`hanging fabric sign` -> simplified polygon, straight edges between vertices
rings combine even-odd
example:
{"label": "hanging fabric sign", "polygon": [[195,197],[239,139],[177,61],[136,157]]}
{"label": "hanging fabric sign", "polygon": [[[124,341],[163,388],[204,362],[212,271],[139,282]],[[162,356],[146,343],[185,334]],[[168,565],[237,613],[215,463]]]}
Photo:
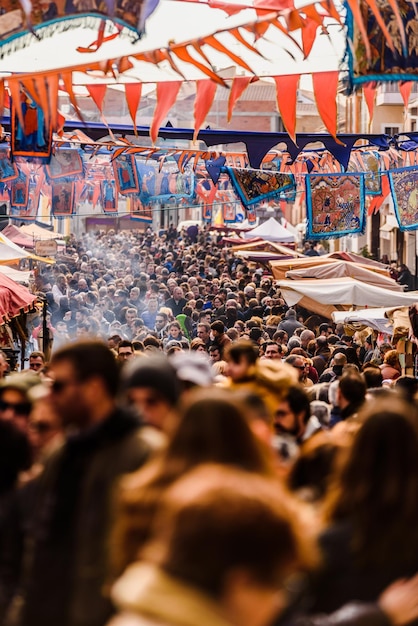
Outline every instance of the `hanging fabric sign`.
{"label": "hanging fabric sign", "polygon": [[335,174],[311,174],[306,177],[307,225],[307,237],[312,239],[335,238],[350,234],[362,233],[365,225],[364,179],[363,175]]}
{"label": "hanging fabric sign", "polygon": [[113,160],[113,165],[116,185],[119,192],[123,195],[139,192],[138,174],[137,173],[135,159],[133,155],[127,155],[123,154]]}
{"label": "hanging fabric sign", "polygon": [[259,202],[267,198],[277,196],[281,193],[294,187],[294,177],[290,174],[280,173],[276,172],[247,169],[232,168],[228,167],[227,171],[233,185],[240,197],[242,203],[246,206]]}
{"label": "hanging fabric sign", "polygon": [[36,220],[38,210],[40,195],[40,181],[38,181],[29,183],[28,194],[28,201],[26,206],[15,206],[11,205],[11,216],[20,220],[28,221],[32,221]]}
{"label": "hanging fabric sign", "polygon": [[368,195],[381,195],[381,175],[379,169],[380,161],[378,152],[362,151],[353,151],[351,155],[348,171],[351,172],[364,172],[365,174],[364,178],[365,194]]}
{"label": "hanging fabric sign", "polygon": [[15,164],[11,163],[7,150],[0,150],[0,181],[5,182],[18,178],[19,172]]}
{"label": "hanging fabric sign", "polygon": [[127,203],[129,207],[131,220],[132,219],[143,222],[152,223],[152,207],[149,205],[145,205],[141,202],[140,198],[136,195],[132,195],[127,199]]}
{"label": "hanging fabric sign", "polygon": [[103,212],[107,214],[117,214],[118,206],[118,195],[115,186],[114,182],[109,180],[104,180],[100,182],[101,186],[101,195]]}
{"label": "hanging fabric sign", "polygon": [[42,109],[28,93],[24,89],[20,89],[20,103],[16,103],[12,98],[11,113],[11,153],[14,157],[21,156],[27,159],[38,158],[49,161],[52,149],[52,125],[46,123],[44,114]]}
{"label": "hanging fabric sign", "polygon": [[408,167],[389,172],[389,179],[391,191],[393,197],[395,212],[399,225],[400,230],[405,231],[418,229],[418,167]]}
{"label": "hanging fabric sign", "polygon": [[17,207],[27,207],[28,202],[29,186],[29,178],[22,172],[20,172],[18,178],[10,182],[10,202],[12,206]]}
{"label": "hanging fabric sign", "polygon": [[74,183],[70,182],[53,182],[51,186],[52,191],[51,214],[55,217],[63,217],[72,215],[74,202]]}
{"label": "hanging fabric sign", "polygon": [[[359,0],[358,6],[359,14],[355,20],[348,6],[348,34],[347,53],[349,61],[349,71],[352,85],[357,85],[375,81],[380,81],[418,80],[418,23],[415,2],[394,3],[384,0],[374,3],[369,0]],[[359,28],[361,17],[364,31]],[[397,5],[397,14],[393,11]]]}
{"label": "hanging fabric sign", "polygon": [[83,165],[82,160],[78,151],[74,149],[58,149],[52,156],[50,161],[46,167],[49,178],[54,180],[71,176],[74,177],[79,176],[83,174]]}
{"label": "hanging fabric sign", "polygon": [[[35,31],[37,39],[42,39],[64,31],[85,27],[98,28],[97,40],[85,51],[93,51],[98,49],[102,43],[121,35],[127,36],[134,41],[143,34],[146,20],[158,6],[159,0],[116,0],[112,2],[102,2],[98,0],[40,0],[42,1],[29,0],[18,2],[14,0],[2,0],[1,4],[0,27],[0,46],[3,57],[19,48],[25,48],[33,43]],[[105,18],[109,18],[128,28],[127,32],[121,33],[121,26],[115,26],[111,29],[107,26],[110,34],[104,32]]]}
{"label": "hanging fabric sign", "polygon": [[191,200],[194,196],[195,186],[195,176],[191,167],[187,165],[181,173],[176,162],[166,162],[161,169],[156,161],[148,161],[136,160],[137,169],[140,181],[140,193],[141,201],[145,203],[152,201],[164,201],[171,198]]}

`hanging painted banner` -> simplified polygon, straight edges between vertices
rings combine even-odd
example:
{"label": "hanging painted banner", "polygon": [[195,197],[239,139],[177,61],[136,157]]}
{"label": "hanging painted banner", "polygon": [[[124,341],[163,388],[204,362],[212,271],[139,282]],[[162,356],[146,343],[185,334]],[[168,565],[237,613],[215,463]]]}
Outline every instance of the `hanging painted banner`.
{"label": "hanging painted banner", "polygon": [[15,164],[11,162],[7,150],[0,150],[0,181],[5,182],[10,181],[15,179],[19,177],[19,172]]}
{"label": "hanging painted banner", "polygon": [[18,178],[10,182],[10,202],[12,206],[17,207],[27,207],[28,203],[29,185],[29,178],[23,172],[19,172]]}
{"label": "hanging painted banner", "polygon": [[[418,80],[418,21],[415,3],[403,1],[394,3],[387,0],[382,0],[374,4],[368,0],[359,0],[358,7],[359,14],[358,19],[354,19],[347,2],[347,15],[348,31],[347,54],[349,62],[349,71],[351,82],[353,86],[374,81],[402,81]],[[360,15],[363,21],[364,33],[359,27]],[[394,6],[398,8],[397,14],[393,11]]]}
{"label": "hanging painted banner", "polygon": [[203,202],[202,209],[202,217],[203,221],[211,223],[212,219],[212,204],[204,203]]}
{"label": "hanging painted banner", "polygon": [[30,182],[28,192],[28,201],[26,206],[15,206],[11,204],[10,212],[12,217],[20,220],[27,221],[35,221],[37,217],[40,195],[40,185],[39,181],[35,182]]}
{"label": "hanging painted banner", "polygon": [[53,182],[51,185],[52,192],[51,213],[54,217],[62,217],[72,215],[74,204],[74,183],[70,182]]}
{"label": "hanging painted banner", "polygon": [[114,181],[104,180],[100,182],[101,188],[101,192],[102,206],[104,213],[109,214],[117,214],[118,206],[118,194],[115,187]]}
{"label": "hanging painted banner", "polygon": [[143,222],[152,223],[152,209],[151,205],[144,205],[136,194],[127,198],[127,204],[129,208],[131,220],[132,219]]}
{"label": "hanging painted banner", "polygon": [[134,155],[128,155],[122,154],[112,161],[113,165],[116,185],[119,192],[123,195],[134,193],[139,193],[139,183]]}
{"label": "hanging painted banner", "polygon": [[17,48],[28,47],[33,41],[35,32],[37,39],[42,39],[64,31],[88,26],[99,29],[101,25],[105,23],[105,18],[109,18],[118,24],[127,27],[128,31],[122,32],[120,27],[113,27],[110,34],[99,31],[98,40],[88,50],[99,48],[102,43],[118,36],[125,36],[134,41],[143,34],[146,20],[158,6],[159,0],[116,0],[112,2],[103,2],[99,0],[27,0],[18,2],[14,0],[2,0],[1,4],[0,27],[0,45],[3,57]]}
{"label": "hanging painted banner", "polygon": [[191,200],[194,196],[195,188],[195,176],[193,170],[190,166],[186,165],[181,173],[179,170],[178,165],[175,161],[172,162],[166,161],[161,168],[159,162],[150,160],[146,161],[136,159],[137,169],[140,181],[140,195],[142,202],[147,203],[151,201],[164,201],[171,198]]}
{"label": "hanging painted banner", "polygon": [[248,224],[251,225],[255,225],[257,221],[257,218],[256,213],[253,207],[251,206],[247,208],[247,216]]}
{"label": "hanging painted banner", "polygon": [[294,179],[293,175],[284,173],[247,169],[233,168],[227,167],[226,169],[233,185],[239,196],[243,204],[247,206],[254,204],[268,198],[276,196],[283,192],[294,188]]}
{"label": "hanging painted banner", "polygon": [[52,125],[45,122],[45,117],[42,109],[28,93],[23,89],[20,90],[20,113],[16,104],[12,98],[11,111],[11,153],[13,157],[20,156],[27,159],[34,158],[39,158],[49,161],[52,149]]}
{"label": "hanging painted banner", "polygon": [[381,195],[381,174],[379,170],[380,164],[379,153],[368,151],[352,151],[350,161],[347,171],[350,172],[364,172],[365,195]]}
{"label": "hanging painted banner", "polygon": [[57,149],[51,157],[50,163],[46,165],[47,173],[50,179],[58,179],[66,177],[75,177],[83,174],[83,162],[77,149]]}
{"label": "hanging painted banner", "polygon": [[399,169],[395,171],[389,171],[389,179],[391,191],[394,203],[395,212],[399,225],[399,229],[402,231],[414,230],[418,229],[418,167],[408,167]]}
{"label": "hanging painted banner", "polygon": [[335,238],[350,234],[362,233],[365,225],[365,204],[364,181],[363,175],[337,174],[312,174],[306,176],[307,226],[307,238],[312,239]]}

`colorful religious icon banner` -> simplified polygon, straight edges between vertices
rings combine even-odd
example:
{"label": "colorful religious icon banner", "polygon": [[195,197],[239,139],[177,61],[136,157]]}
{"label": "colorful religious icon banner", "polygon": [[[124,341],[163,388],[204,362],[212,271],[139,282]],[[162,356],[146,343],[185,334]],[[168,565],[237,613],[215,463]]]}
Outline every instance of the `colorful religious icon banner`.
{"label": "colorful religious icon banner", "polygon": [[256,213],[253,207],[248,207],[247,210],[247,216],[248,224],[251,225],[255,225],[257,221],[257,218]]}
{"label": "colorful religious icon banner", "polygon": [[123,154],[113,160],[113,166],[116,185],[118,190],[122,195],[126,195],[134,193],[139,193],[139,183],[134,155],[127,155]]}
{"label": "colorful religious icon banner", "polygon": [[334,238],[363,232],[365,224],[365,205],[364,176],[360,174],[312,174],[306,176],[307,226],[307,238],[312,239]]}
{"label": "colorful religious icon banner", "polygon": [[25,176],[27,175],[21,171],[17,179],[10,181],[10,202],[12,206],[17,207],[22,207],[26,208],[28,204],[29,190],[29,177]]}
{"label": "colorful religious icon banner", "polygon": [[153,216],[152,215],[152,209],[151,205],[146,205],[142,203],[138,195],[132,195],[127,199],[127,203],[129,207],[130,215],[131,219],[137,220],[143,222],[152,223]]}
{"label": "colorful religious icon banner", "polygon": [[359,0],[358,4],[366,32],[363,35],[346,2],[348,30],[347,53],[350,78],[353,86],[373,81],[380,81],[418,80],[418,18],[415,3],[401,0],[397,3],[399,10],[399,16],[395,15],[391,3],[387,0],[381,0],[375,6],[375,11],[379,11],[386,28],[385,34],[371,8],[372,2],[364,0]]}
{"label": "colorful religious icon banner", "polygon": [[41,185],[39,180],[32,183],[32,180],[29,184],[28,195],[28,201],[26,206],[19,206],[11,204],[11,216],[20,220],[25,221],[35,221],[38,213],[39,200],[40,198],[40,191]]}
{"label": "colorful religious icon banner", "polygon": [[350,160],[347,170],[349,172],[364,172],[365,195],[381,195],[381,179],[379,154],[377,152],[369,151],[353,151]]}
{"label": "colorful religious icon banner", "polygon": [[228,167],[226,169],[233,185],[243,204],[247,207],[268,198],[277,196],[286,191],[294,188],[294,178],[292,174],[249,169],[232,168]]}
{"label": "colorful religious icon banner", "polygon": [[0,181],[5,182],[10,181],[15,179],[19,177],[19,172],[15,164],[11,162],[7,150],[0,150]]}
{"label": "colorful religious icon banner", "polygon": [[137,159],[136,161],[140,184],[140,196],[143,203],[155,201],[166,201],[172,198],[190,200],[194,197],[195,187],[195,176],[193,170],[190,166],[186,165],[181,173],[176,162],[166,162],[161,168],[157,161],[146,161]]}
{"label": "colorful religious icon banner", "polygon": [[212,219],[212,204],[207,203],[203,203],[202,208],[202,217],[203,221],[210,223],[211,223]]}
{"label": "colorful religious icon banner", "polygon": [[72,215],[74,204],[74,182],[53,182],[51,185],[52,194],[51,207],[51,214],[55,217],[63,217]]}
{"label": "colorful religious icon banner", "polygon": [[48,177],[53,180],[68,177],[76,177],[83,174],[83,162],[77,149],[57,149],[54,154],[52,154],[50,162],[46,166]]}
{"label": "colorful religious icon banner", "polygon": [[20,104],[12,101],[11,108],[11,153],[13,157],[20,156],[27,159],[36,158],[49,161],[52,149],[52,125],[46,123],[44,114],[42,109],[26,91],[21,88],[20,95]]}
{"label": "colorful religious icon banner", "polygon": [[418,167],[409,167],[407,168],[401,168],[393,171],[389,171],[389,179],[391,191],[394,203],[395,213],[401,231],[415,230],[418,229]]}
{"label": "colorful religious icon banner", "polygon": [[117,214],[118,208],[118,194],[116,190],[114,182],[110,180],[104,180],[100,182],[101,188],[101,200],[102,204],[103,212],[107,214]]}

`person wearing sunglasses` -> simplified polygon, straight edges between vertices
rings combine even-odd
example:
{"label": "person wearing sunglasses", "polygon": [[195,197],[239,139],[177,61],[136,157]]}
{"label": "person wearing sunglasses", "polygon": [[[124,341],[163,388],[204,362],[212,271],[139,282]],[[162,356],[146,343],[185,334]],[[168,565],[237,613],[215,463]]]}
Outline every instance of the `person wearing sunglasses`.
{"label": "person wearing sunglasses", "polygon": [[[43,471],[36,480],[36,506],[31,510],[29,527],[25,529],[23,561],[26,565],[20,587],[10,604],[12,608],[20,597],[17,622],[25,626],[89,625],[104,624],[111,612],[110,600],[103,595],[108,572],[107,565],[108,532],[111,518],[111,498],[118,479],[123,474],[136,470],[147,461],[154,448],[136,415],[118,406],[119,367],[115,357],[105,344],[99,341],[84,341],[70,344],[52,354],[49,373],[51,379],[49,399],[52,410],[56,412],[66,439],[59,450],[48,458]],[[34,427],[44,430],[46,425],[35,419]]]}
{"label": "person wearing sunglasses", "polygon": [[28,420],[31,409],[31,401],[29,396],[29,392],[32,387],[40,384],[41,380],[35,373],[24,372],[11,375],[1,380],[0,385],[0,420],[13,422],[17,429],[25,434],[28,432]]}

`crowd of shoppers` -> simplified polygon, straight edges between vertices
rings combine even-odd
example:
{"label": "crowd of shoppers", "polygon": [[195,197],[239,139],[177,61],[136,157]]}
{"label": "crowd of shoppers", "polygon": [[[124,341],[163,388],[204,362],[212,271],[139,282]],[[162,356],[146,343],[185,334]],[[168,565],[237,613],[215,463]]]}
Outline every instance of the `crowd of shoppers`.
{"label": "crowd of shoppers", "polygon": [[184,234],[158,236],[152,233],[100,233],[69,242],[66,257],[37,276],[37,287],[47,300],[52,355],[45,355],[35,331],[28,371],[10,374],[0,380],[1,477],[0,504],[0,622],[6,626],[265,626],[281,623],[311,626],[400,625],[418,620],[417,536],[418,441],[417,380],[403,375],[395,344],[378,342],[370,332],[348,335],[345,328],[286,305],[270,274],[233,257],[217,236],[203,230],[194,243]]}

